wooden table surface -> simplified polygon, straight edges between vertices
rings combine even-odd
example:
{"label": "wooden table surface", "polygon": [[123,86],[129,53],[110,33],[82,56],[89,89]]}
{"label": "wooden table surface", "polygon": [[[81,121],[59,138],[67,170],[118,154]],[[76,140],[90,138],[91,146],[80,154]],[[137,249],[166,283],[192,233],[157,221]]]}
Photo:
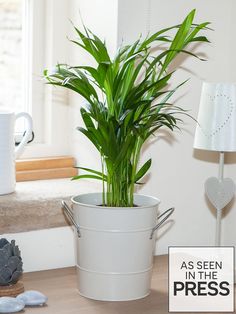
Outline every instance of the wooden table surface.
{"label": "wooden table surface", "polygon": [[25,308],[24,314],[107,314],[161,314],[168,313],[168,284],[167,280],[168,266],[168,261],[167,256],[160,256],[155,258],[152,280],[151,292],[149,296],[143,299],[134,301],[118,302],[107,302],[90,300],[79,295],[76,284],[76,273],[75,268],[69,268],[30,273],[24,274],[23,282],[26,290],[38,290],[48,296],[48,301],[47,306],[35,308]]}

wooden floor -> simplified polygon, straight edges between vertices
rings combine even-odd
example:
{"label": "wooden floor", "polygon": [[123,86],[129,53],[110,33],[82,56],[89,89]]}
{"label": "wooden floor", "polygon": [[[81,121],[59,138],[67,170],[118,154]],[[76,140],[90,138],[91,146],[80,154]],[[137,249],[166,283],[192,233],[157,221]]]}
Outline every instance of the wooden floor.
{"label": "wooden floor", "polygon": [[36,308],[25,308],[25,314],[107,314],[161,314],[168,313],[168,287],[167,283],[168,263],[167,256],[160,256],[155,259],[152,281],[151,294],[147,297],[143,299],[135,301],[117,302],[105,302],[90,300],[80,296],[76,286],[76,274],[74,268],[59,269],[25,274],[23,279],[25,287],[25,289],[39,290],[49,297],[47,306]]}

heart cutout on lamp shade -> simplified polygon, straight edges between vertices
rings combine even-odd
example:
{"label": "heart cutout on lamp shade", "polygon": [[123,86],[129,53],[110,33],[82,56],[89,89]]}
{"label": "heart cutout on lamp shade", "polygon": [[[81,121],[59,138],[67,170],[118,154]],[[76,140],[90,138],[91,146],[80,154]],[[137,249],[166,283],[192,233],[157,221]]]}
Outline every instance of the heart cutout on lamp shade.
{"label": "heart cutout on lamp shade", "polygon": [[205,185],[205,192],[209,200],[217,210],[223,209],[233,198],[235,193],[235,185],[232,179],[228,178],[226,178],[221,181],[220,181],[215,177],[211,177],[206,180]]}
{"label": "heart cutout on lamp shade", "polygon": [[[205,108],[204,109],[204,113],[201,114],[203,115],[199,115],[198,119],[199,125],[203,132],[207,137],[212,137],[214,136],[224,128],[227,127],[227,124],[233,113],[234,107],[233,101],[232,100],[228,95],[223,93],[224,94],[218,93],[220,94],[213,94],[215,95],[207,94],[206,97],[204,104]],[[213,122],[210,128],[209,127],[209,116],[214,116],[214,112],[218,112],[217,120]]]}
{"label": "heart cutout on lamp shade", "polygon": [[215,83],[203,82],[199,110],[197,119],[198,123],[196,129],[194,143],[194,148],[222,152],[231,152],[236,151],[236,122],[235,124],[236,116],[236,84],[232,83]]}

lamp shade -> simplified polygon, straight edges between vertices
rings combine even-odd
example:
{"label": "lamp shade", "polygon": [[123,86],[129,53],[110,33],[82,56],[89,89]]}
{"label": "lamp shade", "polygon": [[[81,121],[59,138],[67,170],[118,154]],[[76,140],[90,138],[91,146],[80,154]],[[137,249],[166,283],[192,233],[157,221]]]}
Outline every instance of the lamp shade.
{"label": "lamp shade", "polygon": [[236,151],[236,84],[232,83],[213,83],[203,82],[202,89],[197,123],[194,142],[194,148],[206,150],[225,152],[231,152]]}

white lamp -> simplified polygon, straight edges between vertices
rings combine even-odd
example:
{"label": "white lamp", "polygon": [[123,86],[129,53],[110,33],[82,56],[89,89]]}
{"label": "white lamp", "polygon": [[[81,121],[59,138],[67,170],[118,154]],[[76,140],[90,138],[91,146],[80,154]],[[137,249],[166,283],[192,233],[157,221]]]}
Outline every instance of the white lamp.
{"label": "white lamp", "polygon": [[236,152],[236,84],[232,83],[211,83],[203,82],[200,104],[198,116],[198,123],[196,130],[194,144],[194,148],[219,152],[219,171],[218,178],[212,177],[205,182],[205,191],[208,198],[217,210],[216,229],[216,238],[215,242],[216,246],[220,246],[220,230],[222,210],[232,199],[234,197],[235,189],[235,185],[231,178],[224,178],[223,174],[224,160],[224,152]]}

